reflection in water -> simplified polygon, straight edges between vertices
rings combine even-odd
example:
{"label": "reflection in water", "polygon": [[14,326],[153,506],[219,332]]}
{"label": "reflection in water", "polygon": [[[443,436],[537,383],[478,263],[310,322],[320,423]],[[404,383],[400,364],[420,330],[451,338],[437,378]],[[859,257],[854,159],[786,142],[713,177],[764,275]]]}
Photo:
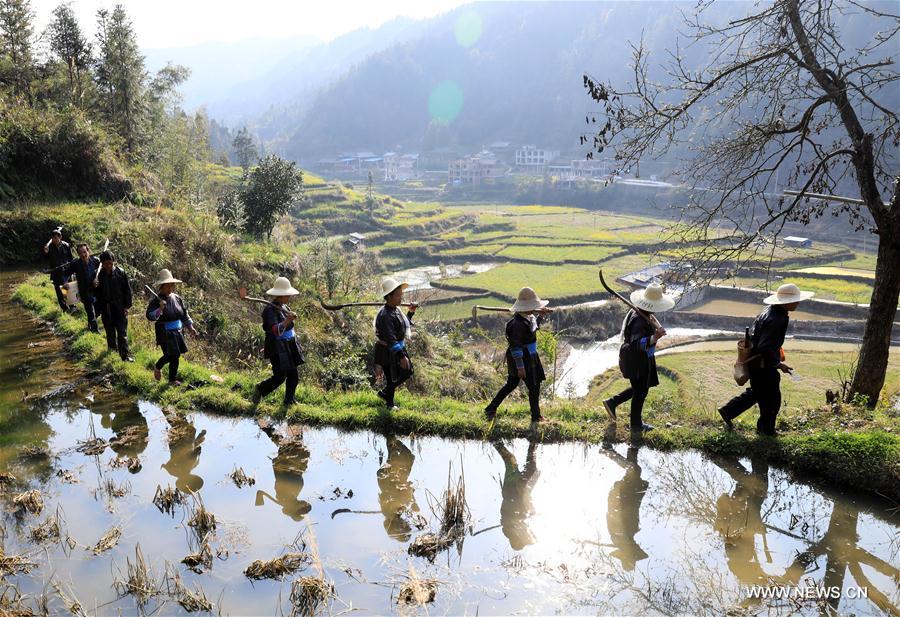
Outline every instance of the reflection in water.
{"label": "reflection in water", "polygon": [[414,488],[409,479],[415,459],[414,454],[395,436],[389,434],[386,438],[387,460],[377,471],[377,478],[381,511],[384,517],[384,528],[389,536],[401,542],[406,542],[410,539],[411,527],[403,515],[418,512],[419,508],[414,499]]}
{"label": "reflection in water", "polygon": [[640,530],[640,507],[649,483],[641,477],[641,468],[638,463],[638,447],[629,447],[625,458],[611,448],[603,448],[601,451],[626,470],[624,476],[613,484],[608,497],[607,518],[607,526],[614,549],[610,554],[619,560],[626,571],[633,571],[637,562],[649,557],[636,542],[635,537]]}
{"label": "reflection in water", "polygon": [[724,549],[729,569],[743,585],[764,585],[768,578],[760,563],[755,544],[756,535],[761,535],[766,548],[766,529],[761,513],[763,504],[767,497],[769,468],[765,462],[757,458],[752,459],[749,474],[736,459],[722,458],[715,461],[736,483],[730,493],[723,493],[716,502],[716,514],[715,529],[721,534],[724,541]]}
{"label": "reflection in water", "polygon": [[502,531],[509,541],[511,548],[518,551],[528,545],[533,544],[535,540],[527,524],[527,519],[534,511],[531,494],[539,475],[536,463],[536,451],[537,445],[534,441],[529,443],[524,470],[520,471],[515,457],[501,442],[494,442],[494,446],[500,455],[505,465],[504,478],[501,485],[502,496],[501,511],[501,523]]}
{"label": "reflection in water", "polygon": [[265,491],[258,490],[256,496],[256,506],[262,506],[266,497],[281,506],[283,513],[295,521],[300,521],[311,511],[311,504],[304,500],[298,499],[304,485],[303,474],[307,469],[309,461],[310,452],[298,436],[285,437],[276,431],[274,427],[266,425],[259,426],[269,437],[278,448],[277,454],[272,460],[272,464],[274,476],[274,497]]}
{"label": "reflection in water", "polygon": [[[116,406],[119,411],[100,411],[102,426],[110,429],[115,433],[115,437],[109,441],[109,446],[120,458],[137,457],[147,448],[149,440],[149,429],[147,421],[141,412],[139,406],[136,401],[123,406]],[[91,410],[97,412],[96,408]]]}
{"label": "reflection in water", "polygon": [[172,412],[165,415],[166,419],[170,426],[168,433],[168,438],[170,453],[170,460],[161,466],[176,479],[176,488],[186,493],[199,491],[204,482],[201,477],[191,473],[198,465],[201,452],[201,444],[205,441],[206,430],[202,431],[198,434],[193,424],[186,418]]}

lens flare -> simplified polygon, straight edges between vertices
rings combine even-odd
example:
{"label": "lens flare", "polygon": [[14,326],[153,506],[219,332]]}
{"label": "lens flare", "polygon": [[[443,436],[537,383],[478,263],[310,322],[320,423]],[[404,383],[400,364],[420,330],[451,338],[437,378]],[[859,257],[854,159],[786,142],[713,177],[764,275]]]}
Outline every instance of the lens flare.
{"label": "lens flare", "polygon": [[457,20],[454,33],[457,42],[460,46],[468,48],[475,44],[481,36],[483,28],[483,23],[479,14],[474,11],[469,11],[462,14]]}
{"label": "lens flare", "polygon": [[432,90],[429,97],[428,105],[431,118],[443,123],[448,124],[456,118],[462,109],[464,96],[461,88],[455,81],[447,80],[436,85]]}

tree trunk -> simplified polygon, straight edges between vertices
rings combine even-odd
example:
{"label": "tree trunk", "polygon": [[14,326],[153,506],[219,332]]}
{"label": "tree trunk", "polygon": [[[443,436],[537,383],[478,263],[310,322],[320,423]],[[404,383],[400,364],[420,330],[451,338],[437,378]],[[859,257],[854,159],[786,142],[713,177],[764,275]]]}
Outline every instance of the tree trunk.
{"label": "tree trunk", "polygon": [[880,229],[878,252],[873,292],[871,296],[869,314],[865,327],[856,370],[848,396],[859,394],[868,396],[868,404],[871,408],[876,405],[884,383],[890,349],[891,334],[900,296],[900,235],[896,224]]}

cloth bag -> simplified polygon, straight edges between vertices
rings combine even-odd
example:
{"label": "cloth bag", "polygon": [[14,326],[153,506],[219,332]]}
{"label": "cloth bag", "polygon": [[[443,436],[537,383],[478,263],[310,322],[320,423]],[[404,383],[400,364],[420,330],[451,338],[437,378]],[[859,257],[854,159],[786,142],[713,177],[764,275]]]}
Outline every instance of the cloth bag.
{"label": "cloth bag", "polygon": [[749,380],[750,376],[749,363],[759,356],[752,354],[752,346],[744,337],[738,341],[737,346],[738,357],[734,365],[733,374],[734,379],[738,386],[744,386]]}

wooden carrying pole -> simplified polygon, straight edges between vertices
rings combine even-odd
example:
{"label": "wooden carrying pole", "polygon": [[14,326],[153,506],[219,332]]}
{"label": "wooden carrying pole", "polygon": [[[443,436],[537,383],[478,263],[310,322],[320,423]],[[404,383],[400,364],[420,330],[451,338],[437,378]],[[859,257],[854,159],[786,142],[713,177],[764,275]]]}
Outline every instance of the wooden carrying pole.
{"label": "wooden carrying pole", "polygon": [[599,277],[601,284],[607,292],[611,294],[643,317],[656,328],[660,328],[661,326],[655,316],[637,307],[627,299],[611,288],[606,282],[601,269],[599,272]]}
{"label": "wooden carrying pole", "polygon": [[[365,307],[377,307],[384,306],[385,302],[356,302],[340,304],[326,304],[321,298],[319,301],[321,306],[326,310],[333,311],[342,309],[348,307],[360,306]],[[403,303],[398,306],[409,307],[412,303]]]}

